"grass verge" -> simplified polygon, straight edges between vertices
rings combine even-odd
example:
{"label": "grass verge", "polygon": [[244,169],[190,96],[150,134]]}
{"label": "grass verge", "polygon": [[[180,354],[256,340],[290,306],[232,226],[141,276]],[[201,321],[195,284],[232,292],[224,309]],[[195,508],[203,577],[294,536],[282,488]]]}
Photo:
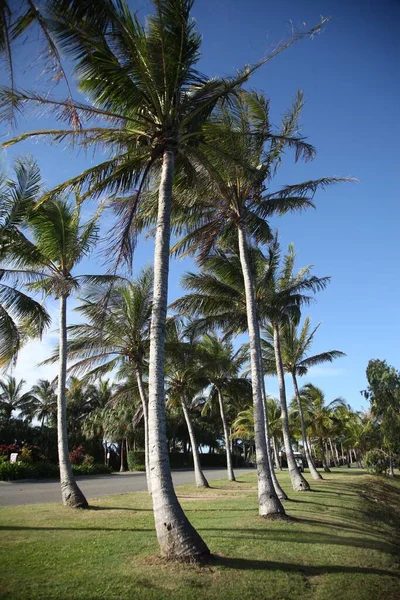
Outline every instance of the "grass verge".
{"label": "grass verge", "polygon": [[256,478],[254,474],[243,476],[235,484],[222,480],[212,482],[212,490],[199,490],[193,486],[180,486],[177,491],[187,515],[206,541],[213,554],[210,565],[202,566],[166,563],[159,558],[149,495],[145,493],[122,494],[93,501],[90,511],[74,511],[55,504],[2,508],[0,512],[0,598],[12,600],[123,600],[162,599],[175,600],[289,599],[338,600],[394,600],[400,597],[399,545],[400,517],[400,482],[368,476],[363,471],[338,469],[320,482],[312,482],[313,492],[292,493],[287,473],[278,474],[279,480],[291,498],[285,505],[290,520],[265,521],[257,516]]}

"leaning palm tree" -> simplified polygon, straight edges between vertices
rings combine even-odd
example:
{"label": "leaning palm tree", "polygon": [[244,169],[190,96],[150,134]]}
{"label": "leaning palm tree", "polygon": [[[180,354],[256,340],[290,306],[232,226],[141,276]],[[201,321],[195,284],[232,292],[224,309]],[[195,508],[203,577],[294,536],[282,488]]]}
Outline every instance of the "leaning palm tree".
{"label": "leaning palm tree", "polygon": [[[111,373],[114,369],[124,370],[124,375],[135,379],[141,399],[145,436],[146,475],[149,492],[151,488],[150,477],[148,433],[148,393],[144,373],[148,368],[150,321],[152,304],[153,270],[145,267],[134,281],[115,283],[113,287],[104,294],[104,290],[97,288],[90,290],[76,309],[83,319],[82,324],[68,326],[68,356],[72,363],[69,372],[77,375],[84,374],[86,381]],[[56,360],[58,352],[55,352],[48,362]]]}
{"label": "leaning palm tree", "polygon": [[[143,190],[149,181],[158,180],[157,219],[154,261],[155,271],[151,333],[149,382],[149,422],[153,502],[157,535],[163,553],[171,557],[198,557],[210,551],[185,517],[174,492],[166,451],[166,423],[164,393],[164,338],[168,285],[170,222],[174,171],[182,169],[188,182],[196,177],[196,166],[203,158],[201,147],[204,143],[204,127],[218,103],[231,97],[256,69],[300,38],[319,32],[325,19],[310,31],[296,33],[253,67],[246,66],[236,77],[224,79],[208,79],[194,68],[200,56],[200,39],[190,15],[193,0],[154,0],[155,12],[144,28],[130,12],[124,1],[98,0],[95,11],[90,0],[50,0],[48,4],[49,26],[57,42],[73,60],[81,91],[90,98],[91,106],[69,100],[62,102],[34,94],[11,90],[3,91],[0,100],[9,107],[21,109],[24,104],[35,104],[55,109],[75,126],[74,130],[44,131],[28,135],[49,135],[57,141],[69,139],[83,146],[99,146],[107,144],[112,156],[101,164],[58,186],[58,190],[77,184],[86,188],[91,196],[107,191],[116,195],[125,194],[125,199],[116,204],[121,224],[121,236],[113,236],[113,248],[118,247],[118,257],[131,259],[135,217]],[[80,127],[79,116],[92,119],[92,127]],[[105,127],[100,118],[106,118],[112,125]],[[24,134],[9,143],[24,139]]]}
{"label": "leaning palm tree", "polygon": [[20,411],[22,416],[30,416],[33,398],[31,391],[23,392],[23,388],[26,382],[22,379],[17,382],[16,378],[12,376],[6,376],[5,380],[0,380],[0,410],[3,414],[6,420],[10,420],[12,415],[13,411]]}
{"label": "leaning palm tree", "polygon": [[300,398],[302,405],[304,414],[312,437],[317,439],[322,459],[323,467],[325,472],[330,472],[329,465],[329,461],[327,458],[327,443],[332,431],[332,427],[336,420],[334,409],[345,404],[342,398],[339,397],[327,404],[323,390],[310,383],[303,386],[300,390]]}
{"label": "leaning palm tree", "polygon": [[9,179],[3,172],[0,177],[0,259],[1,263],[0,272],[0,368],[4,369],[8,367],[11,361],[16,359],[19,350],[24,342],[30,337],[40,337],[43,331],[50,324],[50,318],[44,307],[17,287],[21,283],[29,278],[29,273],[16,273],[7,262],[9,252],[18,241],[19,232],[25,225],[26,218],[39,195],[41,188],[40,172],[36,163],[31,159],[16,160],[14,165],[15,179]]}
{"label": "leaning palm tree", "polygon": [[[280,345],[282,361],[284,371],[291,375],[293,383],[301,427],[304,451],[310,473],[315,480],[323,479],[313,462],[306,433],[306,426],[300,396],[297,377],[306,375],[310,368],[325,362],[331,362],[335,359],[345,355],[342,351],[332,350],[310,356],[310,351],[319,323],[313,330],[308,316],[304,321],[301,331],[293,320],[286,322],[280,329]],[[276,372],[276,368],[274,344],[274,332],[272,327],[267,327],[264,332],[264,339],[262,340],[263,356],[266,372]]]}
{"label": "leaning palm tree", "polygon": [[61,486],[63,503],[72,507],[86,507],[88,503],[74,480],[69,459],[67,431],[66,385],[67,347],[67,325],[66,320],[68,298],[83,284],[92,285],[110,283],[115,278],[104,275],[74,275],[75,268],[84,257],[88,255],[98,238],[97,219],[93,218],[86,224],[81,224],[79,207],[71,205],[67,200],[55,199],[47,202],[32,212],[29,218],[29,232],[33,241],[20,232],[17,244],[14,244],[9,256],[12,263],[21,271],[33,268],[35,281],[25,285],[36,292],[42,290],[45,295],[59,299],[59,364],[57,402],[57,416],[58,446]]}

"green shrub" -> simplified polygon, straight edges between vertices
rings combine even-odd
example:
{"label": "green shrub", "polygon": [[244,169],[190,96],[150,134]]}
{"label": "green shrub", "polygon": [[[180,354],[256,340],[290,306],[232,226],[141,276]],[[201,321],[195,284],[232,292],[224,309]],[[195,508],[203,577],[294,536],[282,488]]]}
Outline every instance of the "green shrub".
{"label": "green shrub", "polygon": [[112,474],[112,469],[104,464],[100,463],[86,464],[84,463],[79,465],[72,465],[72,470],[75,475],[91,475],[108,474]]}
{"label": "green shrub", "polygon": [[381,474],[387,471],[388,465],[388,460],[386,454],[382,450],[374,449],[367,452],[365,456],[365,465],[370,472],[374,474]]}
{"label": "green shrub", "polygon": [[129,451],[127,454],[127,459],[128,467],[129,471],[145,471],[145,451]]}

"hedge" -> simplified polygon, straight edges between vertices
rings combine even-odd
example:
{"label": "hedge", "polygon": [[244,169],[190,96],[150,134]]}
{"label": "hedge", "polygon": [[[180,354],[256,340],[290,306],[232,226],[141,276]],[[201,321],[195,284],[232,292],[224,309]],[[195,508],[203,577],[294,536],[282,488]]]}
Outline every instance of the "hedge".
{"label": "hedge", "polygon": [[[170,466],[172,469],[187,468],[193,468],[193,458],[191,453],[170,452],[169,457]],[[215,454],[204,453],[206,454],[200,454],[200,462],[202,467],[226,467],[226,457],[225,453]],[[145,471],[145,455],[144,451],[129,451],[127,457],[128,467],[129,471]],[[243,458],[235,456],[233,458],[234,466],[239,466],[244,464]]]}
{"label": "hedge", "polygon": [[[59,470],[58,466],[48,462],[27,463],[23,462],[19,462],[11,463],[9,461],[0,463],[0,481],[10,481],[22,479],[59,478]],[[103,464],[73,465],[72,470],[75,475],[86,475],[109,474],[113,471],[109,467]]]}

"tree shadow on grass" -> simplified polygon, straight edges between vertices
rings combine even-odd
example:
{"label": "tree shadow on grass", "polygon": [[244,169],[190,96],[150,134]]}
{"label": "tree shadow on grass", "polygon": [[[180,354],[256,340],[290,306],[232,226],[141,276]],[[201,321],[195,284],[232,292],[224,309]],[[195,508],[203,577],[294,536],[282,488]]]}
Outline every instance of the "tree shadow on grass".
{"label": "tree shadow on grass", "polygon": [[[376,550],[391,554],[399,552],[400,546],[394,542],[368,538],[364,537],[356,537],[342,536],[320,532],[300,531],[291,531],[288,529],[234,529],[214,528],[210,529],[200,528],[198,530],[202,532],[210,532],[208,537],[215,537],[219,538],[224,537],[230,538],[234,536],[238,539],[258,540],[263,539],[267,541],[274,541],[293,544],[316,544],[330,546],[334,545],[341,546],[349,546],[357,548],[368,548],[372,550]],[[221,535],[223,531],[229,535]]]}
{"label": "tree shadow on grass", "polygon": [[289,572],[299,572],[308,576],[312,576],[323,575],[331,573],[343,573],[341,574],[351,573],[367,575],[384,575],[400,579],[400,575],[392,571],[383,570],[374,568],[368,568],[353,566],[330,565],[312,566],[304,565],[300,564],[271,561],[254,560],[238,558],[228,558],[217,555],[213,555],[210,560],[214,566],[222,566],[225,568],[239,570],[273,570]]}
{"label": "tree shadow on grass", "polygon": [[115,507],[90,505],[84,510],[95,511],[105,511],[112,510],[123,511],[144,512],[153,512],[153,510],[151,509],[140,508],[128,507],[120,506],[122,507]]}

